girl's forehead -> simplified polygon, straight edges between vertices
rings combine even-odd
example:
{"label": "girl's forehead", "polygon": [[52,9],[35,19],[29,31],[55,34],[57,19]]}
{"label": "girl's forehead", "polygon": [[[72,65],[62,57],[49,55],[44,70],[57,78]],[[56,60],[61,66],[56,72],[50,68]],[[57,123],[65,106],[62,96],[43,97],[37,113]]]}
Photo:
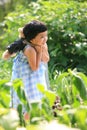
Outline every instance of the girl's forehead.
{"label": "girl's forehead", "polygon": [[47,35],[47,31],[45,31],[40,33],[38,34],[40,35]]}

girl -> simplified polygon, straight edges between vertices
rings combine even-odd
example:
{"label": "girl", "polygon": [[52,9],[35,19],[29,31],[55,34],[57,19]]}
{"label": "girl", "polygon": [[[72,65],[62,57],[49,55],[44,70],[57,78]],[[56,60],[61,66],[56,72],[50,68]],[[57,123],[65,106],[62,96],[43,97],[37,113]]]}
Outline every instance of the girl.
{"label": "girl", "polygon": [[[23,82],[24,86],[24,90],[26,95],[29,102],[30,103],[40,102],[43,96],[38,90],[37,88],[37,84],[39,83],[43,85],[44,85],[45,89],[47,89],[47,85],[45,76],[46,70],[46,64],[49,60],[49,57],[47,45],[46,43],[48,38],[47,33],[47,28],[45,24],[39,21],[34,20],[24,26],[21,30],[21,34],[24,38],[24,42],[26,45],[20,50],[24,50],[23,51],[19,51],[17,55],[14,59],[12,71],[12,80],[19,78],[21,78]],[[15,92],[13,90],[12,92],[12,107],[17,108],[18,105],[20,101],[19,100]],[[3,58],[6,59],[7,59],[12,56],[13,52],[11,54],[10,51],[10,46],[3,54]]]}

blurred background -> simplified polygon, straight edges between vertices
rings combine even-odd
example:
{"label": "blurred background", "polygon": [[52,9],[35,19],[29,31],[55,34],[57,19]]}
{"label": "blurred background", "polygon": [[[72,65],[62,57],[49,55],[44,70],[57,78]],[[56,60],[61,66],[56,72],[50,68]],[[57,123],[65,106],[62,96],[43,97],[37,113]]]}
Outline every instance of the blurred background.
{"label": "blurred background", "polygon": [[[48,68],[50,83],[51,90],[60,96],[63,108],[62,115],[58,110],[57,112],[58,116],[57,117],[58,121],[68,125],[68,126],[80,128],[80,130],[87,130],[87,0],[0,0],[0,108],[5,107],[3,108],[9,107],[9,102],[10,100],[7,93],[9,91],[8,89],[6,93],[6,86],[2,87],[8,80],[9,82],[11,78],[12,58],[7,61],[3,61],[2,59],[2,55],[3,51],[5,51],[7,45],[8,45],[18,38],[18,28],[23,26],[28,22],[34,19],[39,20],[45,22],[48,28],[48,41],[47,43],[50,56],[50,60],[48,64]],[[53,119],[51,118],[52,114],[50,110],[48,102],[47,103],[45,99],[43,103],[44,108],[43,109],[45,117],[48,120]],[[53,102],[52,96],[52,92],[50,95],[48,91],[48,97],[47,95],[46,100],[49,96],[51,102],[52,100]]]}

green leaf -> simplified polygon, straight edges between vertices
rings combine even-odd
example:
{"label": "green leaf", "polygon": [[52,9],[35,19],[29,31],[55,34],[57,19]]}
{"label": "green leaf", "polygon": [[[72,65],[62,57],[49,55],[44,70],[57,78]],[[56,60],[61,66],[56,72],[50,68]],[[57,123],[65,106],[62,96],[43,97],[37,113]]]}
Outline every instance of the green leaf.
{"label": "green leaf", "polygon": [[41,93],[42,92],[49,100],[50,104],[51,107],[53,105],[54,101],[56,98],[56,94],[54,92],[47,90],[45,90],[44,86],[40,84],[38,84],[37,87]]}
{"label": "green leaf", "polygon": [[45,89],[43,85],[41,84],[37,84],[37,87],[40,92],[44,93],[45,91]]}
{"label": "green leaf", "polygon": [[45,95],[49,100],[50,106],[52,106],[53,105],[56,98],[56,94],[54,92],[50,91],[45,91],[44,95],[45,93]]}
{"label": "green leaf", "polygon": [[75,78],[74,77],[73,82],[78,90],[80,94],[80,95],[83,99],[87,99],[87,76],[86,78],[84,74],[79,73],[75,74],[77,73],[73,73],[73,74]]}
{"label": "green leaf", "polygon": [[23,83],[21,79],[15,79],[12,84],[12,85],[14,88],[16,92],[19,87],[23,87]]}

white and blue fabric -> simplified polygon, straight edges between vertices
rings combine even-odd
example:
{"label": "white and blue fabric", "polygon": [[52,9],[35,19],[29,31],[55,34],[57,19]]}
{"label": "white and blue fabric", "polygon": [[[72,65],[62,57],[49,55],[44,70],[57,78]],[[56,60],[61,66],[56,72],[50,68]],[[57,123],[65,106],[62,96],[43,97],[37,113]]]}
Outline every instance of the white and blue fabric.
{"label": "white and blue fabric", "polygon": [[[24,86],[24,90],[26,95],[29,102],[30,103],[37,102],[41,101],[41,99],[43,96],[41,92],[37,89],[37,85],[38,83],[43,85],[45,88],[46,90],[47,88],[46,79],[45,75],[46,71],[46,67],[45,63],[41,62],[39,67],[38,70],[34,71],[32,71],[28,63],[27,59],[24,55],[22,51],[20,52],[19,52],[15,58],[14,57],[12,72],[12,81],[19,78],[22,79]],[[17,106],[19,103],[20,102],[17,96],[17,95],[14,90],[11,91],[12,99],[12,103],[13,107],[12,105],[13,108],[17,108]]]}

